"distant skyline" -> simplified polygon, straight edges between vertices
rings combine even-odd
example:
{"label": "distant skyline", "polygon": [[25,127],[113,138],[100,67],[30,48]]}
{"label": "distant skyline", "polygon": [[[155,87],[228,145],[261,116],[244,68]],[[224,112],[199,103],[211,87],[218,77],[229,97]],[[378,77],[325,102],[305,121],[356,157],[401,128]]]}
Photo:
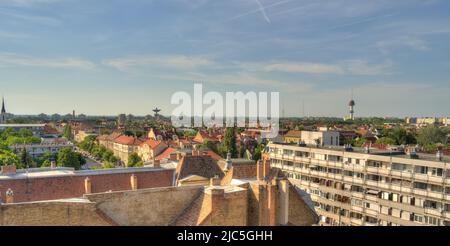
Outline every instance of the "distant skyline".
{"label": "distant skyline", "polygon": [[450,2],[443,0],[385,0],[371,1],[349,0],[166,0],[162,1],[154,0],[0,0],[0,95],[4,95],[7,111],[14,114],[68,114],[74,111],[88,115],[116,115],[122,113],[138,115],[152,114],[155,107],[162,108],[162,115],[169,115],[175,106],[170,105],[170,98],[175,91],[193,92],[193,83],[204,82],[205,91],[279,91],[281,100],[286,116],[317,116],[342,117],[348,114],[348,104],[353,89],[356,117],[377,116],[385,117],[428,116],[450,116]]}

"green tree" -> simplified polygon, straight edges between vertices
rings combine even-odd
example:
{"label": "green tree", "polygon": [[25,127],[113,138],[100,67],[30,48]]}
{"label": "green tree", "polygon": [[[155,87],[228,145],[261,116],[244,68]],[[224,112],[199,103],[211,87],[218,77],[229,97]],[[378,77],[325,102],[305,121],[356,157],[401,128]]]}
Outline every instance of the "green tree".
{"label": "green tree", "polygon": [[389,137],[385,137],[378,139],[376,142],[376,144],[380,144],[393,145],[397,144],[395,140]]}
{"label": "green tree", "polygon": [[251,158],[255,161],[261,160],[262,154],[262,152],[264,148],[264,146],[260,144],[258,144],[254,151],[253,158]]}
{"label": "green tree", "polygon": [[219,154],[220,154],[218,150],[218,147],[216,143],[212,141],[207,140],[202,144],[200,146],[201,150],[202,148],[211,150],[216,153]]}
{"label": "green tree", "polygon": [[425,146],[429,145],[438,144],[439,143],[444,144],[446,139],[447,134],[447,130],[443,129],[440,128],[433,125],[430,125],[420,130],[418,134],[417,141],[420,145]]}
{"label": "green tree", "polygon": [[35,164],[31,157],[28,153],[26,149],[27,148],[23,148],[20,154],[20,157],[19,157],[23,167],[35,167]]}
{"label": "green tree", "polygon": [[57,165],[60,167],[71,167],[76,169],[77,170],[81,169],[81,164],[79,155],[76,153],[70,148],[63,148],[58,152],[57,159]]}
{"label": "green tree", "polygon": [[142,160],[137,153],[133,153],[129,155],[128,162],[128,167],[142,167],[144,164]]}
{"label": "green tree", "polygon": [[19,169],[24,167],[23,166],[19,158],[13,151],[6,149],[0,149],[0,166],[13,165],[17,165],[15,166]]}
{"label": "green tree", "polygon": [[227,153],[231,153],[232,158],[237,158],[238,156],[238,151],[236,142],[236,138],[235,134],[236,130],[235,127],[231,127],[233,128],[227,128],[225,133],[224,140],[224,146],[227,152]]}
{"label": "green tree", "polygon": [[72,128],[71,128],[70,124],[66,124],[65,128],[64,126],[63,135],[64,137],[69,140],[73,140]]}
{"label": "green tree", "polygon": [[395,141],[394,142],[393,144],[400,145],[404,145],[413,144],[417,143],[415,136],[411,133],[409,132],[405,129],[400,127],[395,127],[397,128],[383,130],[382,134],[386,137],[391,139]]}

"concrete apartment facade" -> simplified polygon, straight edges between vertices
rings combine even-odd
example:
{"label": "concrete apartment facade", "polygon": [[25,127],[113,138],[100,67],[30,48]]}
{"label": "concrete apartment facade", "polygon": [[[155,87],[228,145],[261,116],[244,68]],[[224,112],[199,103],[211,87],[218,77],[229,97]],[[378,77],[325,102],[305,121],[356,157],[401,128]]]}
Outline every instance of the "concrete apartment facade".
{"label": "concrete apartment facade", "polygon": [[447,157],[426,155],[396,151],[360,150],[341,147],[319,147],[311,146],[303,147],[295,145],[271,143],[268,149],[272,167],[280,168],[294,185],[310,194],[317,212],[321,217],[320,225],[387,226],[421,226],[428,225],[435,226],[450,225],[450,162]]}

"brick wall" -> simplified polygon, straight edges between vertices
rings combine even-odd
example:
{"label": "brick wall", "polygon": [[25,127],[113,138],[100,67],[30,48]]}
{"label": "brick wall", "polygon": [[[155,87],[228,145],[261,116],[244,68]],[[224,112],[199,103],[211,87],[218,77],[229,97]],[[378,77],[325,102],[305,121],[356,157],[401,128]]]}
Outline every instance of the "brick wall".
{"label": "brick wall", "polygon": [[233,178],[237,179],[244,178],[251,178],[256,177],[257,173],[256,174],[257,167],[255,163],[255,165],[245,164],[233,164]]}
{"label": "brick wall", "polygon": [[41,201],[61,199],[82,197],[85,192],[84,181],[88,176],[92,184],[92,193],[98,193],[110,191],[118,191],[131,190],[131,185],[130,178],[133,174],[137,176],[138,180],[138,189],[172,186],[173,176],[174,170],[150,170],[152,171],[129,173],[118,173],[90,175],[76,175],[68,176],[21,179],[10,179],[0,180],[0,198],[4,203],[5,193],[10,188],[14,193],[14,202],[18,203],[23,202]]}

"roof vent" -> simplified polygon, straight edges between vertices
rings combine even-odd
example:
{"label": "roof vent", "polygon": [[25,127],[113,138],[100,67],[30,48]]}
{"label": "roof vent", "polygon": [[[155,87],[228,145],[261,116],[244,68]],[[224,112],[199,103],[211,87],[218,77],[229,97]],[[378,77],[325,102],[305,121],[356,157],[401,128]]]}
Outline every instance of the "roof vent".
{"label": "roof vent", "polygon": [[441,150],[438,150],[436,154],[436,157],[438,161],[443,161],[443,156],[444,158],[443,153]]}
{"label": "roof vent", "polygon": [[406,150],[406,154],[412,159],[419,159],[419,157],[417,153],[415,148],[407,148]]}
{"label": "roof vent", "polygon": [[353,148],[351,144],[348,144],[344,145],[344,150],[348,152],[353,152],[354,149]]}

